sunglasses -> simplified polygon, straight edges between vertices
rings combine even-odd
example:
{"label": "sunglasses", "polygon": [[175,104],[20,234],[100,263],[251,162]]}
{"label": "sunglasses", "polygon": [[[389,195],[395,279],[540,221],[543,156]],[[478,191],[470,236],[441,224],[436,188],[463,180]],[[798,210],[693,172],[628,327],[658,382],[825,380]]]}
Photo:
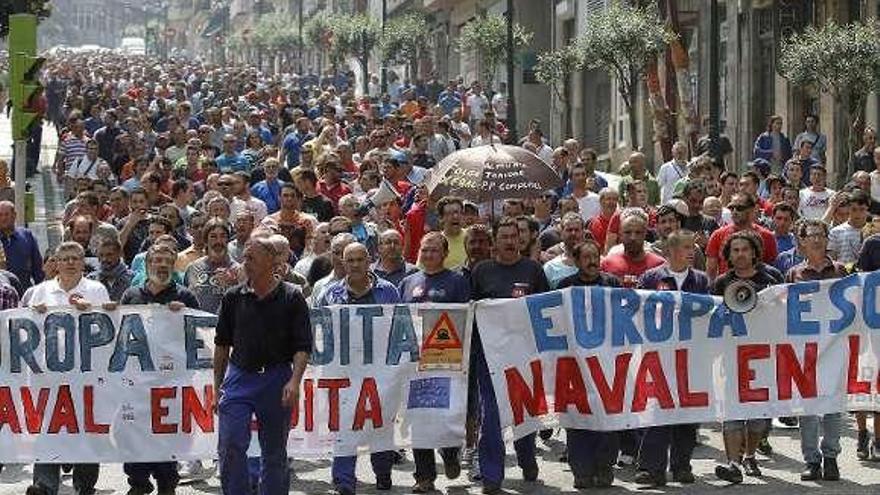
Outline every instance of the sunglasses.
{"label": "sunglasses", "polygon": [[742,212],[745,211],[752,209],[754,207],[738,204],[736,205],[729,205],[728,208],[732,211]]}

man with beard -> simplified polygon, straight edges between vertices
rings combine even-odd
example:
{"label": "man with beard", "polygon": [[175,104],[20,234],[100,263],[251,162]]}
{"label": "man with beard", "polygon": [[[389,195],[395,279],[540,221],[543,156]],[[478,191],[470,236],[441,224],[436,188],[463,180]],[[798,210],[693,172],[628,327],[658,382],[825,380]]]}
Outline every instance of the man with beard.
{"label": "man with beard", "polygon": [[[614,478],[613,467],[616,460],[619,442],[617,432],[587,430],[583,429],[566,429],[568,463],[574,475],[574,488],[581,489],[592,487],[611,487]],[[590,239],[579,243],[573,247],[571,254],[577,266],[577,272],[561,280],[556,288],[591,286],[620,287],[620,280],[613,275],[599,271],[601,247],[596,241]]]}
{"label": "man with beard", "polygon": [[[731,268],[713,282],[711,292],[715,295],[723,295],[728,286],[733,282],[739,280],[749,281],[757,291],[783,281],[778,271],[761,263],[763,244],[762,240],[752,230],[743,230],[732,233],[726,240],[720,252]],[[715,473],[718,478],[736,484],[743,482],[743,472],[749,476],[758,477],[762,475],[754,454],[770,425],[770,420],[763,418],[754,419],[725,421],[722,425],[723,440],[728,463],[716,466]]]}
{"label": "man with beard", "polygon": [[645,240],[647,233],[647,219],[637,210],[626,210],[622,215],[620,231],[620,239],[623,246],[623,253],[611,254],[603,259],[601,265],[602,271],[610,273],[620,278],[624,287],[635,287],[638,279],[645,271],[658,266],[664,263],[664,259],[650,251],[645,252]]}
{"label": "man with beard", "polygon": [[88,278],[92,280],[96,280],[102,283],[108,291],[109,296],[112,301],[119,301],[126,290],[130,287],[134,274],[125,264],[121,259],[122,247],[118,240],[114,239],[105,239],[101,244],[98,250],[99,269],[89,274]]}
{"label": "man with beard", "polygon": [[[172,311],[178,311],[185,307],[199,308],[198,301],[192,292],[173,281],[174,265],[177,258],[177,251],[168,243],[155,243],[146,253],[147,282],[141,287],[132,287],[125,291],[120,301],[121,305],[160,304],[165,305]],[[154,463],[124,463],[123,468],[130,486],[129,495],[145,495],[153,491],[153,487],[149,480],[150,475],[156,480],[158,495],[169,495],[174,493],[179,479],[176,462],[158,462]]]}
{"label": "man with beard", "polygon": [[777,253],[776,239],[772,232],[755,223],[755,211],[756,203],[753,197],[747,194],[735,193],[727,206],[730,210],[733,223],[720,228],[710,235],[706,250],[707,263],[706,270],[708,276],[713,279],[723,274],[729,269],[725,258],[721,253],[722,247],[733,233],[744,230],[751,230],[758,234],[762,242],[763,263],[772,263],[776,261]]}
{"label": "man with beard", "polygon": [[[495,259],[484,261],[472,270],[472,299],[478,300],[492,298],[515,298],[545,292],[550,289],[540,263],[522,256],[520,249],[520,231],[516,218],[504,217],[495,225]],[[499,422],[499,413],[489,370],[482,348],[481,339],[493,337],[485,334],[479,329],[474,333],[473,346],[483,412],[483,420],[479,444],[479,459],[484,494],[502,493],[501,485],[504,477],[504,444]],[[532,482],[537,480],[539,472],[535,456],[535,434],[530,434],[514,442],[518,464],[522,470],[524,480]]]}
{"label": "man with beard", "polygon": [[201,309],[216,314],[223,296],[227,289],[238,283],[238,276],[241,268],[228,254],[229,231],[228,222],[215,218],[208,221],[203,228],[203,234],[205,241],[206,255],[200,258],[188,266],[184,275],[184,284],[196,295]]}

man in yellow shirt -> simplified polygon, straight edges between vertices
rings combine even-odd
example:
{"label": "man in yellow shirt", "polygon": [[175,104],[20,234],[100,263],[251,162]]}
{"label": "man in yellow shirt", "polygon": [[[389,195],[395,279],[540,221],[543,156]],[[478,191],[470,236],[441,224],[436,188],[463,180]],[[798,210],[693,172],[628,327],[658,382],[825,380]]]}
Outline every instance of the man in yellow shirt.
{"label": "man in yellow shirt", "polygon": [[440,199],[437,204],[437,210],[443,235],[447,240],[449,249],[448,254],[444,262],[444,268],[451,269],[456,269],[465,265],[467,258],[464,246],[464,242],[465,234],[462,228],[463,222],[462,218],[463,206],[463,199],[452,196],[447,196]]}

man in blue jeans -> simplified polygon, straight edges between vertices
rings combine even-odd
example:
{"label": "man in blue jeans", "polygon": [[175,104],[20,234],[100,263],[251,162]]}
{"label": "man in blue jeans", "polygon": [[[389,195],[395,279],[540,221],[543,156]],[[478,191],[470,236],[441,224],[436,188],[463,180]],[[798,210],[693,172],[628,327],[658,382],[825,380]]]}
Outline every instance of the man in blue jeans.
{"label": "man in blue jeans", "polygon": [[290,426],[291,408],[298,402],[301,380],[312,350],[313,342],[308,308],[299,288],[275,278],[278,267],[276,247],[267,238],[251,238],[244,251],[244,268],[248,281],[227,291],[221,302],[215,336],[214,369],[214,386],[219,391],[218,416],[218,445],[222,491],[226,495],[241,495],[250,493],[250,480],[248,475],[247,452],[251,437],[251,418],[255,415],[258,423],[261,455],[260,494],[265,495],[287,493],[289,489],[286,445]]}
{"label": "man in blue jeans", "polygon": [[[369,270],[370,260],[366,245],[354,241],[345,247],[343,254],[343,263],[346,274],[343,278],[327,286],[317,304],[318,307],[341,304],[353,305],[376,304],[397,304],[400,300],[397,289],[391,283],[379,278]],[[332,474],[333,482],[339,495],[355,495],[357,481],[355,472],[357,456],[334,456],[332,466]],[[394,460],[394,451],[371,452],[371,462],[376,479],[376,490],[390,490],[392,485],[391,473]]]}
{"label": "man in blue jeans", "polygon": [[[523,257],[519,250],[520,238],[517,219],[505,216],[494,226],[495,248],[495,258],[481,263],[474,268],[471,274],[472,286],[472,300],[495,298],[512,298],[549,291],[549,286],[541,265],[532,259]],[[492,335],[482,335],[482,328],[473,335],[474,351],[472,355],[476,360],[476,368],[483,414],[479,444],[479,457],[484,495],[500,493],[504,475],[505,446],[502,435],[498,408],[490,374],[481,343],[481,338],[492,338]],[[535,433],[519,438],[514,442],[518,464],[522,470],[524,481],[536,482],[539,472],[535,456]]]}

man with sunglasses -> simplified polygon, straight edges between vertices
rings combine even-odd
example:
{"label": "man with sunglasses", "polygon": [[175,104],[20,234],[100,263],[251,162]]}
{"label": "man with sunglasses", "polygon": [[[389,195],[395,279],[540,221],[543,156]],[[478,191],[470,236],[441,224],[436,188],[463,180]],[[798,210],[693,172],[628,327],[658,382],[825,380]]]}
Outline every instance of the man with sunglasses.
{"label": "man with sunglasses", "polygon": [[224,173],[250,170],[250,162],[235,150],[239,141],[234,134],[226,134],[223,138],[223,152],[215,160],[220,171]]}
{"label": "man with sunglasses", "polygon": [[769,264],[775,261],[778,253],[775,237],[773,233],[755,222],[755,199],[747,193],[735,193],[727,207],[731,211],[732,223],[718,229],[710,235],[706,250],[707,261],[706,266],[706,273],[712,280],[728,271],[727,261],[721,254],[721,248],[732,234],[744,230],[753,230],[759,235],[762,242],[762,258],[764,262]]}

